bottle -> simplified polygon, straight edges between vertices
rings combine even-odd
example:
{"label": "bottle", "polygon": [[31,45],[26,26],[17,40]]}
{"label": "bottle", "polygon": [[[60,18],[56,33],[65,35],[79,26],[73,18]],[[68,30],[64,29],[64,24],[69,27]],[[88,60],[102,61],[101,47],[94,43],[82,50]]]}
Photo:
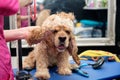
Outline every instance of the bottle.
{"label": "bottle", "polygon": [[95,5],[96,8],[102,8],[103,6],[103,0],[96,0]]}

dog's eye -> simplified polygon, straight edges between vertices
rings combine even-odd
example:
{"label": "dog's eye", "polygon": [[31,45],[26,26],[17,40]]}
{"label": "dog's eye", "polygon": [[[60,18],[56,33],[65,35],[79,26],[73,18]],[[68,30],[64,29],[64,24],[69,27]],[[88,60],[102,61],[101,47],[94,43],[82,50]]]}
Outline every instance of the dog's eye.
{"label": "dog's eye", "polygon": [[71,34],[69,33],[71,32],[66,30],[66,33],[69,34]]}
{"label": "dog's eye", "polygon": [[57,33],[59,31],[55,30],[54,29],[53,33]]}

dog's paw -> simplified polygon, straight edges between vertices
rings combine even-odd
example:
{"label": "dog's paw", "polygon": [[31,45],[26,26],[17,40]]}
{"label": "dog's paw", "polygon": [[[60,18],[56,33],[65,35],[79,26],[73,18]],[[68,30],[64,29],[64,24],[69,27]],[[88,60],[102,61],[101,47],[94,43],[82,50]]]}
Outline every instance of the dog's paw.
{"label": "dog's paw", "polygon": [[34,67],[29,64],[24,62],[22,68],[23,66],[23,69],[29,68],[33,68]]}
{"label": "dog's paw", "polygon": [[30,62],[29,58],[26,58],[23,62],[22,67],[24,68],[22,69],[29,68],[34,68],[35,67],[35,63],[31,60]]}
{"label": "dog's paw", "polygon": [[46,80],[50,78],[50,76],[49,72],[43,71],[37,71],[35,74],[35,76],[36,78]]}
{"label": "dog's paw", "polygon": [[26,64],[28,63],[23,63],[23,67],[22,65],[23,69],[27,68],[31,68],[30,65]]}
{"label": "dog's paw", "polygon": [[62,75],[68,75],[72,74],[72,72],[69,68],[66,68],[62,69],[58,69],[58,73]]}

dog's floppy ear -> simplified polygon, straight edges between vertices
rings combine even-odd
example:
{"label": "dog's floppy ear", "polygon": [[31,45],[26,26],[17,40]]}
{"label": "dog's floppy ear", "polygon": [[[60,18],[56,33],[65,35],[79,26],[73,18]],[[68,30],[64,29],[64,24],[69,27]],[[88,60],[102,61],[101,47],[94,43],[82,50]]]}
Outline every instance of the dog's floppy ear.
{"label": "dog's floppy ear", "polygon": [[34,29],[30,32],[30,35],[26,38],[28,39],[26,39],[28,44],[30,45],[35,44],[39,41],[43,39],[43,34],[45,31],[40,27],[38,27]]}
{"label": "dog's floppy ear", "polygon": [[78,50],[78,48],[76,44],[75,37],[72,33],[71,36],[68,49],[69,52],[72,56],[75,62],[79,65],[80,65],[80,60],[77,54]]}
{"label": "dog's floppy ear", "polygon": [[30,32],[30,34],[26,39],[26,40],[29,45],[36,44],[40,42],[48,36],[52,34],[52,32],[51,31],[41,27],[38,27],[34,29]]}

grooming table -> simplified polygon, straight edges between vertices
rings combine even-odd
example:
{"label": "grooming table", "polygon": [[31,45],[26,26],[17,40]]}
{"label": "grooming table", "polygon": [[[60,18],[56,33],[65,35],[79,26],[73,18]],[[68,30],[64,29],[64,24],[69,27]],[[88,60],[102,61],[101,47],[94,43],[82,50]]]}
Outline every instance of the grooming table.
{"label": "grooming table", "polygon": [[[58,67],[54,67],[50,68],[50,72],[51,78],[48,80],[111,80],[116,78],[120,78],[120,63],[116,62],[105,62],[101,67],[100,69],[93,69],[92,66],[85,66],[80,69],[88,73],[89,77],[85,77],[73,71],[72,75],[66,76],[60,75],[56,72],[57,68]],[[33,76],[34,80],[38,80],[34,77],[34,75],[36,71],[36,69],[34,69],[29,73]],[[81,64],[84,63],[93,63],[93,61],[83,61],[82,59]],[[16,73],[17,69],[12,69],[14,70],[14,74],[16,75]],[[73,63],[75,62],[71,61],[69,62]]]}

